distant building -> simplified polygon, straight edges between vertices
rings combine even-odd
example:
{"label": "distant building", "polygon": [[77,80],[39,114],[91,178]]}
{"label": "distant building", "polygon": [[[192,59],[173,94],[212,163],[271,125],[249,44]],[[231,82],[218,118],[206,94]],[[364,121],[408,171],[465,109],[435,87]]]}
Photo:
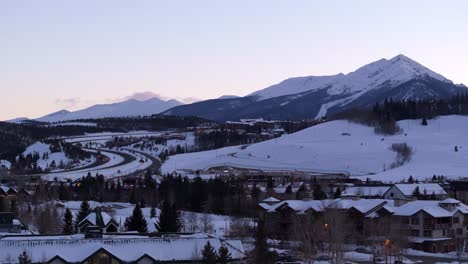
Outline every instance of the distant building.
{"label": "distant building", "polygon": [[390,186],[353,186],[347,188],[342,192],[341,197],[344,198],[363,198],[367,199],[378,198],[384,198],[384,194],[392,187]]}
{"label": "distant building", "polygon": [[0,263],[16,263],[19,255],[25,250],[33,263],[42,263],[59,264],[74,263],[97,264],[116,264],[131,263],[139,264],[162,263],[198,263],[201,259],[201,252],[205,244],[209,241],[216,252],[222,246],[227,247],[232,257],[231,263],[246,263],[246,255],[241,241],[230,241],[199,233],[200,234],[177,234],[157,236],[152,236],[136,234],[121,234],[105,235],[101,238],[94,238],[86,239],[83,234],[72,235],[38,236],[8,236],[0,239]]}
{"label": "distant building", "polygon": [[106,213],[102,211],[100,207],[96,207],[94,210],[77,225],[79,233],[85,233],[88,227],[97,227],[101,229],[105,233],[110,233],[117,232],[119,224],[115,219]]}
{"label": "distant building", "polygon": [[413,196],[417,188],[420,194],[429,198],[433,196],[438,200],[442,200],[448,198],[448,194],[439,184],[435,183],[416,183],[412,184],[395,184],[389,189],[385,192],[383,198],[386,199],[411,199],[418,198]]}
{"label": "distant building", "polygon": [[27,228],[19,219],[15,218],[13,213],[9,212],[0,212],[0,237],[9,235],[26,234],[32,234]]}

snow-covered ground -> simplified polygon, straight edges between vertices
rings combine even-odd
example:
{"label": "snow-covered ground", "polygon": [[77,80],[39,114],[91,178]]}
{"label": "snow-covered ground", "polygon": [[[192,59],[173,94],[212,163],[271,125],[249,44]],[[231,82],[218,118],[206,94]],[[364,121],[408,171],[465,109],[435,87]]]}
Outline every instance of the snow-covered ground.
{"label": "snow-covered ground", "polygon": [[[36,142],[28,147],[22,154],[25,156],[29,154],[34,155],[36,152],[40,157],[37,163],[38,167],[44,170],[48,168],[54,162],[57,168],[61,164],[65,165],[65,166],[71,163],[71,160],[67,158],[64,152],[57,152],[51,153],[50,149],[50,145],[40,142]],[[44,159],[44,154],[48,157]]]}
{"label": "snow-covered ground", "polygon": [[[317,172],[346,172],[355,177],[368,178],[390,182],[394,182],[406,179],[411,175],[416,179],[425,179],[437,175],[443,175],[449,178],[457,178],[465,176],[468,169],[468,116],[444,116],[428,121],[428,126],[421,126],[421,120],[405,120],[398,122],[403,131],[400,135],[385,136],[374,133],[374,128],[342,120],[328,122],[285,136],[245,147],[230,147],[217,150],[171,156],[162,166],[162,173],[169,173],[175,170],[190,170],[205,169],[223,165],[246,168],[256,168],[266,170],[306,171]],[[391,164],[395,162],[397,155],[390,147],[395,143],[406,143],[412,148],[413,154],[410,161],[403,166],[391,169]],[[459,151],[454,151],[456,145]]]}

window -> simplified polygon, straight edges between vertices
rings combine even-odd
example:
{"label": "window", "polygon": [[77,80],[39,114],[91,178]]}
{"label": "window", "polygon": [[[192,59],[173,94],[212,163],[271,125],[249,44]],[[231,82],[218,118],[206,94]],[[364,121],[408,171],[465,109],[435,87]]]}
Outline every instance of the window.
{"label": "window", "polygon": [[420,230],[415,229],[411,230],[411,236],[419,236],[419,231]]}
{"label": "window", "polygon": [[457,228],[457,235],[462,235],[463,231],[462,228]]}
{"label": "window", "polygon": [[390,197],[394,197],[394,193],[392,191],[390,194]]}
{"label": "window", "polygon": [[419,217],[417,216],[413,217],[411,219],[411,224],[415,225],[419,225]]}
{"label": "window", "polygon": [[457,217],[453,217],[452,221],[454,224],[458,224],[459,222],[459,218]]}
{"label": "window", "polygon": [[431,237],[432,235],[432,231],[430,230],[424,230],[423,232],[423,236],[426,237]]}

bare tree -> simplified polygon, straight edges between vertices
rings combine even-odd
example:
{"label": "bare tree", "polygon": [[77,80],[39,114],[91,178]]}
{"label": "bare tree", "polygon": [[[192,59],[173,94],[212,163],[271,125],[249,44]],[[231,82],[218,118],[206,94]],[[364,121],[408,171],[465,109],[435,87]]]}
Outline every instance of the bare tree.
{"label": "bare tree", "polygon": [[214,227],[211,220],[210,215],[206,213],[203,213],[201,218],[198,220],[200,220],[200,224],[199,225],[203,232],[206,233],[213,233],[214,229]]}
{"label": "bare tree", "polygon": [[327,245],[329,254],[332,264],[339,264],[343,263],[344,259],[345,245],[346,241],[350,238],[352,229],[353,229],[349,220],[344,211],[337,208],[329,207],[324,211],[322,220],[323,226],[323,238]]}
{"label": "bare tree", "polygon": [[318,216],[308,213],[307,214],[295,217],[294,222],[294,230],[292,238],[300,243],[299,250],[303,254],[305,263],[310,264],[314,262],[314,257],[318,251],[321,237],[318,235],[323,234],[323,227],[321,221],[317,221]]}
{"label": "bare tree", "polygon": [[249,237],[250,234],[251,236],[250,220],[246,218],[237,217],[233,217],[230,221],[229,226],[229,236],[236,238],[239,238],[243,243],[245,239],[245,238]]}

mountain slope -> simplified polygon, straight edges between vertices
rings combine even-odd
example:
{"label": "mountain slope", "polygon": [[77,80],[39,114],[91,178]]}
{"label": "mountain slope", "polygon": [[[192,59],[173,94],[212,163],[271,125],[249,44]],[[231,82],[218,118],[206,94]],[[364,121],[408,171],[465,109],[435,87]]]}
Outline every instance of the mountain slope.
{"label": "mountain slope", "polygon": [[[242,98],[237,98],[233,101],[223,100],[210,100],[173,108],[163,114],[175,115],[194,115],[219,121],[234,120],[245,118],[290,119],[319,118],[353,107],[368,107],[387,98],[397,100],[408,99],[447,98],[458,93],[464,93],[468,91],[464,85],[456,85],[451,81],[403,55],[399,55],[389,60],[383,59],[364,66],[355,71],[345,75],[341,74],[329,76],[319,76],[301,77],[288,79],[280,83],[258,91]],[[219,107],[227,105],[230,107]]]}
{"label": "mountain slope", "polygon": [[130,100],[118,103],[97,105],[78,111],[72,112],[65,110],[59,111],[36,119],[37,121],[46,122],[53,122],[82,119],[92,119],[108,117],[117,117],[142,116],[157,114],[171,108],[183,104],[175,100],[164,101],[157,98],[153,98],[145,101]]}
{"label": "mountain slope", "polygon": [[[422,180],[431,178],[434,174],[441,175],[454,179],[466,175],[468,154],[468,150],[459,147],[458,151],[454,151],[454,146],[464,146],[468,144],[468,116],[443,116],[429,120],[427,126],[423,126],[420,119],[398,121],[398,125],[403,129],[402,133],[389,136],[383,136],[374,132],[374,128],[342,120],[328,122],[299,131],[279,138],[242,147],[238,146],[223,148],[215,150],[170,156],[161,169],[163,174],[170,173],[175,170],[203,170],[219,166],[228,166],[269,171],[300,171],[324,173],[348,173],[363,180],[367,178],[389,182],[407,179],[411,174],[414,179]],[[410,160],[400,166],[396,165],[397,153],[392,150],[392,145],[406,143],[414,150]]]}

